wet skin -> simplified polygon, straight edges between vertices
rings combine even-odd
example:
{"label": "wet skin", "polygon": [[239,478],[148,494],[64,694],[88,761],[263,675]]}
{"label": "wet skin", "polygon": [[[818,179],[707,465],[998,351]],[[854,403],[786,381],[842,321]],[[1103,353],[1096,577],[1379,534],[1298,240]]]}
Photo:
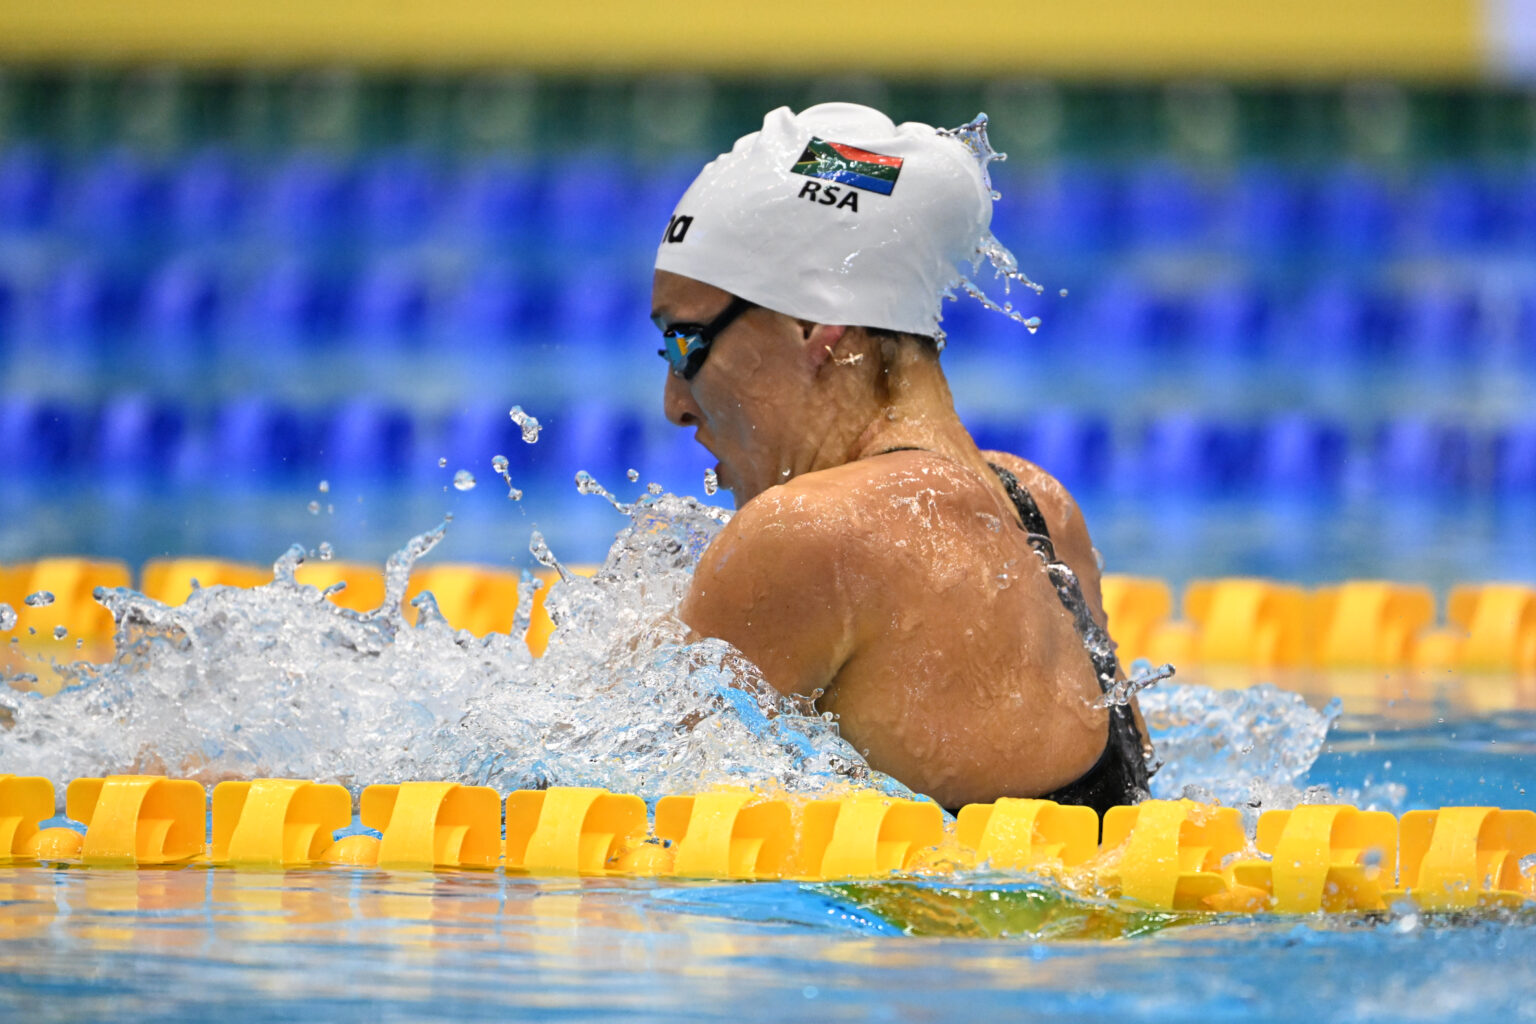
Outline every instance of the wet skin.
{"label": "wet skin", "polygon": [[[718,476],[739,509],[705,553],[678,614],[698,634],[726,639],[750,658],[781,693],[819,696],[816,707],[837,714],[842,735],[876,767],[947,806],[1047,793],[1084,775],[1104,750],[1109,727],[1093,667],[988,460],[1012,470],[1041,507],[1060,558],[1076,572],[1092,613],[1104,624],[1098,569],[1085,523],[1070,493],[1040,468],[1006,453],[979,451],[957,418],[936,357],[910,340],[899,343],[852,328],[811,323],[753,308],[718,337],[702,369],[689,381],[667,372],[665,413],[719,459]],[[707,322],[729,303],[731,295],[698,281],[657,271],[652,306],[659,325]]]}

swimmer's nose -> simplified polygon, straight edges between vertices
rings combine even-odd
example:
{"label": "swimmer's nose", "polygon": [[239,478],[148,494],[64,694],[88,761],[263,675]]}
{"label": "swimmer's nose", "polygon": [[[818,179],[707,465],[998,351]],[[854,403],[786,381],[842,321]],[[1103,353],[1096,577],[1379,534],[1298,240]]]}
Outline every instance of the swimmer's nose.
{"label": "swimmer's nose", "polygon": [[697,425],[701,419],[701,412],[694,400],[687,382],[673,372],[667,372],[664,394],[664,411],[668,420],[676,425],[685,427]]}

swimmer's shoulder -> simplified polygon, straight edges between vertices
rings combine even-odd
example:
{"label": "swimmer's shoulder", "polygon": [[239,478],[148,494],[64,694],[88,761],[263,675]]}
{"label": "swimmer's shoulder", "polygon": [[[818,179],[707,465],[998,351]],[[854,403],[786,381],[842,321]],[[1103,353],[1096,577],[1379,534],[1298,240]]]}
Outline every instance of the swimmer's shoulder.
{"label": "swimmer's shoulder", "polygon": [[862,575],[842,569],[858,561],[864,545],[851,540],[846,526],[852,499],[823,486],[794,482],[767,489],[738,510],[704,551],[678,613],[695,634],[725,639],[743,652],[779,692],[807,694],[826,686],[859,645],[863,628],[856,613],[859,595],[850,593],[848,580]]}
{"label": "swimmer's shoulder", "polygon": [[1039,508],[1053,537],[1085,528],[1082,513],[1075,499],[1063,484],[1040,466],[1011,453],[1000,451],[983,451],[982,455],[989,462],[1012,472]]}
{"label": "swimmer's shoulder", "polygon": [[1011,453],[996,451],[983,451],[982,455],[988,461],[1011,471],[1034,500],[1044,519],[1058,554],[1083,577],[1097,580],[1097,562],[1086,522],[1079,505],[1065,486],[1052,475],[1037,465]]}

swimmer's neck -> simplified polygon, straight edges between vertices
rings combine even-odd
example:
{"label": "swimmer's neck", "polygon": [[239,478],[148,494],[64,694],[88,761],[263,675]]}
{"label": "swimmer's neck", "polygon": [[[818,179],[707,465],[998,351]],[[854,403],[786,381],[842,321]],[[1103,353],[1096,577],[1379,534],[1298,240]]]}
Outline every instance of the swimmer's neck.
{"label": "swimmer's neck", "polygon": [[859,427],[843,449],[841,462],[852,462],[902,448],[917,448],[969,461],[977,456],[977,448],[955,411],[952,394],[937,360],[910,353],[904,353],[897,358],[887,374],[888,386],[874,389],[865,408],[851,409],[842,422]]}

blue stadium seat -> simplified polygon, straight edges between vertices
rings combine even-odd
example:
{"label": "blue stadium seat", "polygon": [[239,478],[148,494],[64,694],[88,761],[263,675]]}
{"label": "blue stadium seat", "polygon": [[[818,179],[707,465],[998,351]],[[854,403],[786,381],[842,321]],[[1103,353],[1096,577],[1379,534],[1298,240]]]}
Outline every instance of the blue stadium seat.
{"label": "blue stadium seat", "polygon": [[1536,495],[1536,419],[1527,419],[1509,425],[1500,430],[1494,439],[1493,482],[1501,493],[1515,495]]}
{"label": "blue stadium seat", "polygon": [[1316,366],[1349,361],[1363,356],[1380,355],[1388,352],[1392,340],[1390,318],[1380,299],[1371,289],[1339,278],[1327,278],[1295,301],[1277,333],[1276,348],[1287,361],[1296,366]]}
{"label": "blue stadium seat", "polygon": [[51,344],[58,346],[55,351],[70,350],[79,354],[116,341],[131,327],[135,313],[134,295],[129,283],[91,258],[77,258],[64,263],[46,288],[46,324]]}
{"label": "blue stadium seat", "polygon": [[[655,225],[655,219],[636,209],[632,199],[631,169],[612,153],[568,158],[547,166],[540,209],[540,239],[551,247],[556,259],[583,259],[629,252],[637,241],[636,223],[643,219],[647,225]],[[660,225],[645,234],[653,242],[660,232]]]}
{"label": "blue stadium seat", "polygon": [[1415,288],[1403,296],[1403,320],[1400,346],[1405,357],[1416,365],[1430,367],[1471,363],[1478,358],[1484,347],[1483,322],[1477,296],[1448,287]]}
{"label": "blue stadium seat", "polygon": [[1181,411],[1165,414],[1150,421],[1144,430],[1138,478],[1142,487],[1151,492],[1165,488],[1185,489],[1210,493],[1230,491],[1250,482],[1251,434],[1240,427],[1194,413]]}
{"label": "blue stadium seat", "polygon": [[1377,431],[1374,464],[1377,486],[1387,492],[1418,492],[1426,494],[1459,491],[1471,482],[1472,460],[1472,440],[1465,426],[1438,422],[1414,416],[1383,423]]}
{"label": "blue stadium seat", "polygon": [[288,258],[279,260],[259,273],[241,299],[242,335],[245,342],[253,340],[278,348],[310,347],[334,335],[337,325],[337,290],[333,283],[303,260]]}
{"label": "blue stadium seat", "polygon": [[1152,248],[1191,244],[1204,238],[1213,222],[1212,211],[1206,197],[1210,188],[1197,180],[1186,167],[1166,162],[1152,162],[1134,168],[1125,180],[1123,199],[1127,229],[1133,243]]}
{"label": "blue stadium seat", "polygon": [[167,221],[168,188],[164,177],[135,156],[123,150],[110,150],[101,154],[95,163],[84,169],[69,204],[75,232],[97,248],[105,246],[137,249],[158,241],[163,234]]}
{"label": "blue stadium seat", "polygon": [[177,465],[187,426],[186,415],[180,407],[139,394],[112,397],[100,408],[91,449],[93,470],[109,477],[140,479],[157,477],[168,473]]}
{"label": "blue stadium seat", "polygon": [[363,398],[349,401],[332,411],[323,424],[319,450],[319,467],[334,475],[352,478],[390,478],[408,470],[416,463],[415,425],[408,411],[371,399]]}
{"label": "blue stadium seat", "polygon": [[539,229],[538,212],[542,199],[539,179],[528,164],[503,157],[493,157],[472,165],[465,171],[455,189],[454,232],[460,236],[512,253],[520,251],[535,238]]}
{"label": "blue stadium seat", "polygon": [[572,479],[578,470],[586,470],[610,490],[618,490],[623,483],[626,470],[638,466],[644,456],[644,428],[638,415],[607,402],[584,402],[561,409],[540,420],[547,429],[546,439],[539,444],[552,443],[551,451],[558,456],[544,468],[556,481]]}
{"label": "blue stadium seat", "polygon": [[248,396],[229,401],[215,410],[205,466],[182,466],[198,474],[259,484],[267,480],[287,478],[312,467],[314,451],[310,425],[293,410],[265,396]]}
{"label": "blue stadium seat", "polygon": [[1224,195],[1222,218],[1232,246],[1239,252],[1271,257],[1285,257],[1297,254],[1310,245],[1312,222],[1308,192],[1294,174],[1269,164],[1257,163],[1245,165]]}
{"label": "blue stadium seat", "polygon": [[433,169],[421,155],[405,151],[392,151],[375,156],[362,168],[359,186],[359,207],[363,229],[374,242],[397,243],[412,241],[425,235],[432,227],[437,217],[440,195],[437,177]]}
{"label": "blue stadium seat", "polygon": [[1059,480],[1070,490],[1090,490],[1104,485],[1109,481],[1114,455],[1110,425],[1099,415],[1066,409],[1047,409],[1031,416],[1025,421],[1016,447],[1006,449],[1036,464]]}
{"label": "blue stadium seat", "polygon": [[11,343],[19,329],[21,298],[19,284],[0,267],[0,366],[4,366],[4,360]]}
{"label": "blue stadium seat", "polygon": [[536,310],[533,296],[523,278],[506,265],[489,263],[476,268],[472,274],[447,301],[442,332],[445,344],[451,350],[473,352],[502,350],[526,338],[530,332]]}
{"label": "blue stadium seat", "polygon": [[1120,198],[1116,181],[1099,166],[1072,162],[1015,177],[999,168],[994,170],[994,182],[1003,198],[994,207],[994,233],[1017,254],[1046,259],[1095,254],[1119,242],[1123,235],[1120,211]]}
{"label": "blue stadium seat", "polygon": [[1171,325],[1156,296],[1139,282],[1129,277],[1119,276],[1086,289],[1079,300],[1087,303],[1080,341],[1097,358],[1113,360],[1167,349],[1172,344]]}
{"label": "blue stadium seat", "polygon": [[1348,437],[1342,426],[1301,413],[1291,413],[1278,416],[1260,425],[1255,440],[1251,472],[1254,482],[1263,489],[1277,493],[1307,495],[1337,487],[1342,481],[1344,462],[1348,449]]}
{"label": "blue stadium seat", "polygon": [[1272,315],[1268,299],[1260,289],[1251,285],[1223,283],[1204,290],[1191,297],[1187,307],[1187,329],[1191,349],[1205,360],[1215,363],[1250,363],[1266,353],[1271,341]]}
{"label": "blue stadium seat", "polygon": [[984,451],[995,450],[1019,454],[1029,447],[1030,438],[1023,422],[1016,418],[989,414],[977,414],[966,411],[961,413],[961,419],[979,449]]}
{"label": "blue stadium seat", "polygon": [[222,149],[210,148],[201,151],[182,161],[176,168],[170,184],[171,217],[180,240],[185,244],[227,240],[238,236],[244,228],[248,201],[248,185],[235,159]]}
{"label": "blue stadium seat", "polygon": [[1501,191],[1500,210],[1509,220],[1507,232],[1516,252],[1530,252],[1536,245],[1536,169],[1526,169],[1523,173],[1508,180]]}
{"label": "blue stadium seat", "polygon": [[1498,192],[1477,168],[1454,164],[1439,169],[1419,184],[1413,198],[1413,226],[1418,244],[1427,252],[1459,252],[1482,249],[1495,242],[1503,231],[1505,218],[1497,208]]}
{"label": "blue stadium seat", "polygon": [[28,394],[0,394],[0,473],[33,476],[60,475],[79,468],[83,418],[78,410],[64,402]]}
{"label": "blue stadium seat", "polygon": [[648,297],[638,294],[635,276],[609,263],[593,262],[572,267],[553,285],[552,319],[546,326],[549,342],[570,345],[585,352],[602,351],[632,352],[638,344],[657,347],[654,327],[650,324]]}
{"label": "blue stadium seat", "polygon": [[368,268],[354,284],[349,304],[349,321],[345,329],[351,343],[364,348],[390,348],[420,344],[424,339],[431,310],[431,288],[421,270],[407,263],[385,259]]}
{"label": "blue stadium seat", "polygon": [[281,240],[322,245],[336,245],[344,239],[352,227],[352,207],[355,184],[349,170],[335,161],[317,154],[299,153],[290,157],[273,170],[267,183],[262,222],[270,233]]}
{"label": "blue stadium seat", "polygon": [[1354,259],[1378,256],[1392,250],[1398,240],[1400,212],[1391,189],[1381,178],[1356,167],[1346,166],[1327,171],[1317,184],[1316,205],[1318,240],[1326,254],[1343,259]]}
{"label": "blue stadium seat", "polygon": [[162,356],[162,365],[178,360],[195,360],[199,352],[214,340],[221,326],[225,299],[223,283],[219,274],[212,266],[200,260],[178,259],[157,268],[148,279],[141,311],[141,334],[148,350]]}
{"label": "blue stadium seat", "polygon": [[21,144],[0,148],[0,232],[28,233],[40,230],[51,224],[55,215],[58,187],[58,169],[54,162],[40,146]]}

